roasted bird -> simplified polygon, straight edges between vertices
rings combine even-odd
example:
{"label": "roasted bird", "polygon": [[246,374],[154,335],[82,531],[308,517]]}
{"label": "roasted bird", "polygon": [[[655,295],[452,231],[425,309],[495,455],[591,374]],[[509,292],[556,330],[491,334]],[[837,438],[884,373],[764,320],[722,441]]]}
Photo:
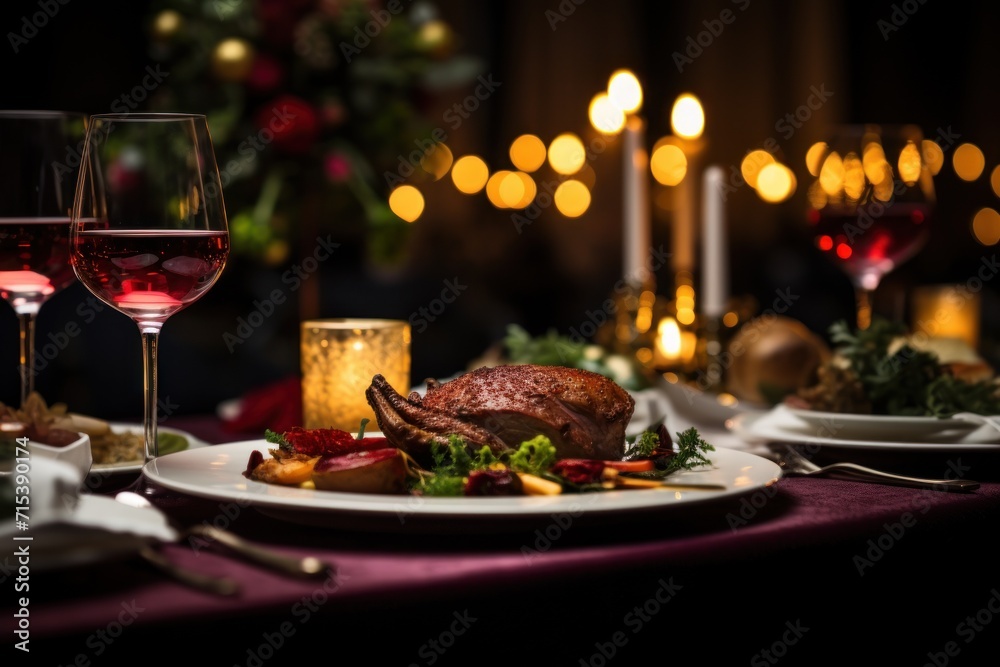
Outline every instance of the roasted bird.
{"label": "roasted bird", "polygon": [[376,375],[366,393],[382,433],[392,445],[406,451],[419,460],[428,460],[432,442],[447,444],[449,435],[459,435],[475,448],[486,446],[496,453],[518,448],[521,442],[542,434],[550,439],[560,458],[620,459],[624,453],[626,427],[632,416],[635,404],[631,395],[612,380],[598,373],[566,367],[516,364],[480,368],[447,382],[428,381],[425,396],[413,391],[408,397],[401,396],[381,375]]}

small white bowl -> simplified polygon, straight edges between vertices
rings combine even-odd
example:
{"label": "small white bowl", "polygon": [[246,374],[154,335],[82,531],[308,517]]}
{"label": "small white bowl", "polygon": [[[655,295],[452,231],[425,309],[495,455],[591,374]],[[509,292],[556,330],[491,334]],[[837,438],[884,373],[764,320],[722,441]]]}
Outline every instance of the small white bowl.
{"label": "small white bowl", "polygon": [[80,437],[76,440],[64,446],[56,446],[34,441],[29,441],[28,448],[31,456],[62,461],[72,465],[80,474],[81,482],[88,474],[93,462],[93,457],[91,447],[90,436],[84,433],[79,433]]}

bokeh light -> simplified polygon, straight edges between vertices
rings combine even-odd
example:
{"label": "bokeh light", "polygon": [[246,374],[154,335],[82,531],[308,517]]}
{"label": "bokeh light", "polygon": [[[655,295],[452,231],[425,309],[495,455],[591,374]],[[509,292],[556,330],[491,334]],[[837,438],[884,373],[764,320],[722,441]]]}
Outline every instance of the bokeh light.
{"label": "bokeh light", "polygon": [[525,208],[533,202],[537,194],[538,189],[535,180],[528,174],[524,172],[515,172],[522,182],[524,187],[524,195],[520,202],[518,202],[513,208]]}
{"label": "bokeh light", "polygon": [[775,162],[774,157],[767,151],[758,149],[749,152],[744,158],[741,164],[741,173],[746,183],[753,188],[757,188],[757,181],[760,170],[765,166]]}
{"label": "bokeh light", "polygon": [[589,116],[592,126],[602,134],[612,135],[620,133],[624,127],[626,120],[625,113],[610,99],[606,93],[598,93],[592,100],[589,107]]}
{"label": "bokeh light", "polygon": [[845,157],[843,162],[844,170],[844,191],[846,196],[851,199],[856,200],[861,198],[866,186],[866,175],[862,164],[862,160],[853,152],[849,152]]}
{"label": "bokeh light", "polygon": [[508,172],[500,179],[497,191],[498,196],[505,207],[515,209],[522,209],[528,206],[533,200],[537,192],[537,187],[533,179],[526,173],[519,171],[515,172]]}
{"label": "bokeh light", "polygon": [[839,195],[843,187],[845,175],[845,171],[842,159],[836,151],[832,151],[824,161],[820,171],[819,180],[820,185],[825,193],[829,196],[833,197]]}
{"label": "bokeh light", "polygon": [[945,160],[943,151],[939,144],[932,140],[925,139],[921,143],[922,156],[925,164],[933,175],[937,174],[943,166]]}
{"label": "bokeh light", "polygon": [[480,157],[473,155],[468,155],[460,158],[454,162],[451,172],[452,180],[459,191],[466,194],[474,194],[480,192],[486,184],[489,177],[489,171],[487,165]]}
{"label": "bokeh light", "polygon": [[554,194],[554,200],[557,208],[564,216],[572,218],[578,217],[587,211],[591,202],[591,194],[587,187],[579,181],[571,179],[565,181],[559,185]]}
{"label": "bokeh light", "polygon": [[995,194],[1000,198],[1000,165],[999,165],[993,169],[990,180],[992,189]]}
{"label": "bokeh light", "polygon": [[979,178],[985,167],[985,158],[983,152],[975,145],[968,142],[957,147],[953,155],[953,167],[956,173],[962,180],[969,181],[973,181]]}
{"label": "bokeh light", "polygon": [[757,192],[763,200],[772,203],[777,203],[788,199],[794,191],[796,186],[796,179],[791,169],[781,163],[772,163],[764,166],[760,171],[757,178]]}
{"label": "bokeh light", "polygon": [[687,166],[687,159],[683,151],[677,146],[673,144],[660,142],[655,148],[650,159],[650,169],[655,180],[663,185],[674,186],[680,183],[686,174]]}
{"label": "bokeh light", "polygon": [[674,133],[686,139],[696,139],[703,133],[705,125],[705,118],[702,106],[698,98],[686,92],[677,98],[672,108],[670,122]]}
{"label": "bokeh light", "polygon": [[[921,154],[913,142],[908,142],[901,151],[898,164],[900,178],[909,186],[914,184],[919,179],[922,172],[923,166]],[[982,172],[982,166],[978,171]]]}
{"label": "bokeh light", "polygon": [[807,170],[813,176],[819,176],[822,161],[828,149],[828,145],[824,142],[817,142],[810,147],[807,151],[805,159]]}
{"label": "bokeh light", "polygon": [[489,200],[495,207],[502,209],[508,208],[500,192],[500,187],[507,176],[512,175],[513,172],[506,170],[500,170],[490,176],[486,184],[486,193]]}
{"label": "bokeh light", "polygon": [[431,175],[435,181],[439,180],[444,177],[452,166],[454,158],[450,149],[444,143],[436,143],[434,148],[427,152],[421,159],[420,164],[424,171]]}
{"label": "bokeh light", "polygon": [[424,209],[424,198],[418,189],[410,185],[401,185],[393,190],[389,196],[388,201],[391,211],[406,222],[414,222],[419,218]]}
{"label": "bokeh light", "polygon": [[974,236],[979,243],[986,246],[992,246],[1000,242],[1000,213],[991,208],[982,208],[975,215],[972,224]]}
{"label": "bokeh light", "polygon": [[514,166],[518,169],[525,172],[533,172],[537,170],[546,162],[546,147],[540,138],[531,134],[526,134],[518,137],[512,142],[509,152],[510,158]]}
{"label": "bokeh light", "polygon": [[893,175],[891,166],[888,162],[881,144],[877,142],[870,142],[864,146],[862,153],[862,161],[864,173],[867,178],[874,186],[882,183],[888,179],[891,180]]}
{"label": "bokeh light", "polygon": [[641,85],[636,76],[628,70],[617,70],[610,76],[607,96],[613,104],[625,113],[634,113],[640,109],[643,101],[643,94]]}
{"label": "bokeh light", "polygon": [[584,146],[579,137],[572,133],[563,133],[555,138],[549,146],[548,155],[550,165],[558,174],[569,175],[574,174],[582,168],[586,158]]}

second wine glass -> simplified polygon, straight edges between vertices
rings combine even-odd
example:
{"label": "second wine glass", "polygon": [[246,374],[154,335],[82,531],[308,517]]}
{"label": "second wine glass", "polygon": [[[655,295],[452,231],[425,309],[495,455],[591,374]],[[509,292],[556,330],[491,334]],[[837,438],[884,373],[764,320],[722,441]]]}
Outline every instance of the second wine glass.
{"label": "second wine glass", "polygon": [[141,333],[144,375],[144,424],[145,458],[147,462],[157,457],[157,349],[159,332],[169,317],[202,297],[217,281],[229,257],[229,235],[221,184],[206,117],[195,114],[104,114],[91,117],[75,199],[70,238],[74,271],[82,284],[98,298],[135,321]]}
{"label": "second wine glass", "polygon": [[942,151],[936,143],[924,140],[918,127],[912,126],[843,125],[833,128],[826,141],[813,145],[806,157],[807,166],[814,179],[808,191],[810,206],[808,218],[816,245],[848,275],[855,289],[857,327],[867,330],[872,314],[872,295],[886,274],[914,256],[927,242],[935,197],[932,177],[943,160]]}
{"label": "second wine glass", "polygon": [[34,347],[36,317],[40,309],[51,297],[71,284],[74,278],[69,255],[70,212],[76,183],[80,149],[85,135],[86,115],[78,112],[0,110],[0,252],[0,297],[13,307],[20,323],[20,349],[21,405],[33,391],[36,372],[36,357]]}

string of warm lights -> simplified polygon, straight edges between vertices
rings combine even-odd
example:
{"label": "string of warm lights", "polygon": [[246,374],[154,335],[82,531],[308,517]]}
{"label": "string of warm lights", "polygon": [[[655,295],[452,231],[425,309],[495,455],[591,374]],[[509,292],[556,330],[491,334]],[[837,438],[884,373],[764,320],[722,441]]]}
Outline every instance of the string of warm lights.
{"label": "string of warm lights", "polygon": [[[484,193],[495,209],[522,210],[534,204],[543,188],[539,186],[539,171],[548,164],[556,178],[547,190],[558,213],[567,218],[579,218],[589,209],[596,180],[583,140],[574,132],[562,132],[547,144],[538,136],[526,133],[515,138],[509,146],[510,168],[491,169],[482,157],[472,154],[455,158],[448,146],[440,142],[421,159],[420,167],[436,182],[448,176],[458,191],[469,196]],[[878,176],[889,160],[876,142],[861,155],[840,156],[818,141],[807,151],[804,161],[809,174],[815,178],[805,194],[811,206],[819,210],[833,197],[859,198],[866,178],[873,185],[875,198],[889,200],[893,181]],[[649,158],[649,169],[656,182],[671,189],[683,183],[690,170],[691,142],[700,136],[706,123],[702,105],[693,94],[679,94],[669,114],[673,133],[654,142]],[[629,115],[642,107],[643,89],[634,74],[627,70],[617,70],[610,77],[607,90],[594,95],[587,110],[591,126],[605,137],[622,133]],[[799,185],[794,171],[767,150],[753,149],[744,156],[739,168],[745,181],[765,203],[777,204],[791,199]],[[982,149],[968,141],[955,148],[950,162],[955,175],[964,182],[976,182],[985,173],[986,159]],[[425,198],[416,185],[401,184],[389,194],[390,209],[406,222],[414,222],[424,213]],[[971,222],[972,235],[983,246],[1000,244],[1000,211],[986,205],[977,210]],[[936,141],[925,139],[909,163],[902,154],[896,168],[903,170],[906,164],[923,164],[935,177],[945,165],[944,151]],[[1000,198],[1000,165],[989,174],[991,189]],[[910,181],[902,170],[899,177]]]}
{"label": "string of warm lights", "polygon": [[[562,132],[547,144],[535,134],[523,134],[513,140],[508,151],[512,168],[491,169],[482,157],[472,154],[455,157],[447,146],[441,142],[425,154],[419,166],[436,182],[449,175],[456,189],[467,196],[483,193],[496,209],[524,210],[535,202],[541,190],[537,180],[539,171],[547,164],[558,183],[551,194],[556,211],[566,218],[579,218],[589,209],[597,176],[587,159],[588,150],[580,136],[572,132]],[[592,126],[602,135],[613,136],[622,132],[628,115],[641,107],[643,95],[639,80],[629,70],[616,70],[609,79],[608,89],[597,94],[590,103],[588,114]],[[664,137],[655,145],[650,161],[651,174],[661,184],[671,186],[681,183],[687,171],[687,158],[676,137]],[[697,137],[704,126],[704,115],[699,102],[692,94],[678,96],[672,112],[672,124],[678,137]],[[414,184],[396,186],[389,196],[389,206],[396,216],[413,223],[423,214],[425,203],[423,195]]]}

